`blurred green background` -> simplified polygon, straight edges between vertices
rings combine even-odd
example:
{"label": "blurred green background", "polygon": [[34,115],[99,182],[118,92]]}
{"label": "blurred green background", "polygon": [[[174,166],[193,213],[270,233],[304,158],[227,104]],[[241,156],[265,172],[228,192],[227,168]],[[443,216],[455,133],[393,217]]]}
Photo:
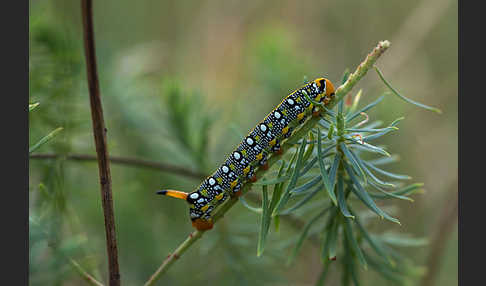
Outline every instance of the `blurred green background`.
{"label": "blurred green background", "polygon": [[[94,1],[94,18],[99,75],[110,155],[136,158],[176,165],[205,174],[212,172],[239,142],[239,132],[245,133],[269,112],[281,99],[308,79],[324,76],[338,84],[345,68],[353,70],[378,41],[388,39],[393,46],[377,63],[386,78],[402,93],[412,99],[439,107],[444,113],[439,115],[409,105],[390,95],[369,116],[388,123],[400,116],[405,116],[399,131],[379,141],[402,160],[392,166],[394,172],[410,174],[416,181],[425,183],[425,193],[414,197],[415,203],[391,201],[403,226],[382,222],[384,230],[409,233],[416,237],[427,237],[434,243],[405,251],[416,264],[429,267],[428,258],[434,245],[441,245],[434,285],[457,285],[457,219],[443,222],[445,214],[456,204],[458,163],[457,142],[458,51],[457,2],[452,0],[370,1],[112,1]],[[72,257],[97,278],[107,281],[105,238],[96,163],[61,159],[31,159],[29,163],[30,200],[30,285],[81,285],[85,283],[64,258]],[[54,139],[39,149],[36,153],[75,154],[95,154],[84,61],[80,1],[48,0],[30,1],[30,15],[29,101],[41,103],[29,116],[30,146],[57,127],[65,128]],[[159,285],[187,285],[196,282],[220,285],[313,285],[320,274],[319,249],[307,242],[294,267],[288,268],[281,262],[288,254],[298,232],[282,223],[279,233],[272,232],[263,257],[256,257],[259,216],[238,205],[216,227],[169,270]],[[140,285],[153,273],[170,251],[180,243],[191,230],[187,205],[182,202],[156,196],[155,191],[165,186],[191,192],[201,180],[157,170],[112,164],[113,189],[121,274],[123,285]],[[375,100],[386,88],[373,71],[353,91],[363,88],[362,104]],[[363,285],[391,285],[369,270],[364,276]],[[188,121],[184,127],[173,121],[178,107],[186,113]],[[338,285],[340,273],[331,273],[327,285]],[[433,241],[441,226],[447,230],[440,241]]]}

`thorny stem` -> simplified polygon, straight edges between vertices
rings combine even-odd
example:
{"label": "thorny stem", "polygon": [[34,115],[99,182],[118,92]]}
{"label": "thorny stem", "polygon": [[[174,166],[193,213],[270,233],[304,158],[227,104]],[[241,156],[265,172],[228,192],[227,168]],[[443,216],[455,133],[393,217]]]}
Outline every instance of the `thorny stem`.
{"label": "thorny stem", "polygon": [[[346,82],[335,91],[335,96],[329,103],[327,107],[328,109],[332,109],[337,103],[343,99],[374,64],[379,57],[389,48],[390,42],[385,40],[378,43],[371,53],[368,54],[366,58],[349,77]],[[176,248],[176,250],[166,258],[162,264],[144,285],[147,286],[152,285],[160,278],[161,274],[165,273],[168,269],[189,247],[193,245],[195,241],[202,237],[205,232],[196,230],[190,234],[188,238]],[[320,119],[319,117],[312,117],[298,130],[294,133],[293,138],[298,139],[307,135],[309,130],[311,130]],[[225,215],[228,210],[231,209],[238,200],[237,198],[232,198],[218,209],[213,216],[213,221],[216,222]],[[268,160],[269,168],[271,166],[282,158],[282,156],[271,156]],[[249,182],[242,187],[241,191],[244,194],[250,190],[253,184]],[[284,153],[291,148],[291,146],[288,141],[282,144],[282,149]],[[260,169],[254,174],[258,179],[262,177],[265,170]]]}
{"label": "thorny stem", "polygon": [[107,130],[105,127],[102,105],[100,96],[99,83],[97,71],[94,37],[93,20],[93,7],[91,0],[81,0],[82,12],[84,42],[87,76],[89,92],[93,130],[94,137],[96,148],[101,189],[101,195],[104,218],[108,260],[109,276],[109,286],[120,286],[120,276],[118,260],[116,236],[111,181],[111,177],[106,135]]}

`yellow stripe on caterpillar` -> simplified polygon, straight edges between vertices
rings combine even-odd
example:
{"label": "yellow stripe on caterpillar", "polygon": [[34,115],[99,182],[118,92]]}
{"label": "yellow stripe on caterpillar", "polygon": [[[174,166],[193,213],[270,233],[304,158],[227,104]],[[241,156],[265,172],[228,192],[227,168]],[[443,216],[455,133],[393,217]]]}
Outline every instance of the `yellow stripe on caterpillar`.
{"label": "yellow stripe on caterpillar", "polygon": [[224,195],[225,194],[221,193],[215,196],[215,197],[218,201],[222,199]]}
{"label": "yellow stripe on caterpillar", "polygon": [[299,113],[297,116],[297,118],[298,120],[302,120],[304,118],[305,114],[305,112],[301,112],[303,113]]}

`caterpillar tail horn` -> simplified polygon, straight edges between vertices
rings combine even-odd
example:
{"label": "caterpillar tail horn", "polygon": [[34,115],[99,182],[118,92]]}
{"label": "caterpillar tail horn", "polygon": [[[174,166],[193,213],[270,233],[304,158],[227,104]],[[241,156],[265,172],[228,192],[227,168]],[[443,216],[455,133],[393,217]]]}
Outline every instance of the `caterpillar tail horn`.
{"label": "caterpillar tail horn", "polygon": [[188,194],[188,193],[180,191],[174,190],[159,190],[161,191],[157,191],[157,194],[168,196],[184,200],[187,200]]}

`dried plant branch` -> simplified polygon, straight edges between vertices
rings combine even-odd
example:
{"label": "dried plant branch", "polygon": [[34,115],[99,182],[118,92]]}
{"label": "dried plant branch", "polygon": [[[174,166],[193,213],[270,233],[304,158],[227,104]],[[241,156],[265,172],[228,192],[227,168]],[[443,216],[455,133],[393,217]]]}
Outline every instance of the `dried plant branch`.
{"label": "dried plant branch", "polygon": [[[329,109],[333,108],[347,94],[368,71],[373,66],[376,61],[390,46],[390,42],[386,41],[380,42],[366,58],[348,78],[347,81],[336,90],[335,95],[327,107]],[[167,257],[161,265],[145,284],[145,286],[153,285],[162,274],[166,272],[171,265],[204,234],[204,231],[196,231],[192,232],[186,240],[178,246],[174,252]],[[306,136],[308,133],[321,118],[310,118],[299,130],[294,133],[293,137],[297,139]],[[232,198],[218,209],[213,216],[213,220],[215,223],[226,214],[227,211],[233,207],[238,200],[237,198]],[[271,156],[268,161],[269,167],[281,159],[281,156]],[[241,191],[244,194],[250,190],[252,186],[251,181],[242,187]],[[283,152],[285,152],[292,147],[285,141],[282,145]],[[256,178],[261,178],[265,170],[259,169],[255,174]]]}
{"label": "dried plant branch", "polygon": [[109,285],[120,285],[120,277],[117,248],[114,213],[109,159],[107,147],[106,132],[100,95],[98,75],[97,71],[94,39],[93,18],[93,6],[91,0],[81,0],[82,12],[84,43],[84,48],[86,61],[87,77],[89,90],[91,111],[94,137],[97,155],[101,190],[102,203],[104,218],[109,270]]}
{"label": "dried plant branch", "polygon": [[[181,176],[190,177],[196,179],[202,179],[207,176],[203,174],[183,167],[152,161],[128,157],[114,156],[110,156],[109,159],[111,163],[132,166],[149,168],[159,170],[164,172],[176,174]],[[45,153],[39,153],[35,154],[31,154],[28,158],[35,159],[50,159],[63,158],[68,160],[79,161],[97,161],[97,157],[93,155],[85,154],[67,154]]]}

